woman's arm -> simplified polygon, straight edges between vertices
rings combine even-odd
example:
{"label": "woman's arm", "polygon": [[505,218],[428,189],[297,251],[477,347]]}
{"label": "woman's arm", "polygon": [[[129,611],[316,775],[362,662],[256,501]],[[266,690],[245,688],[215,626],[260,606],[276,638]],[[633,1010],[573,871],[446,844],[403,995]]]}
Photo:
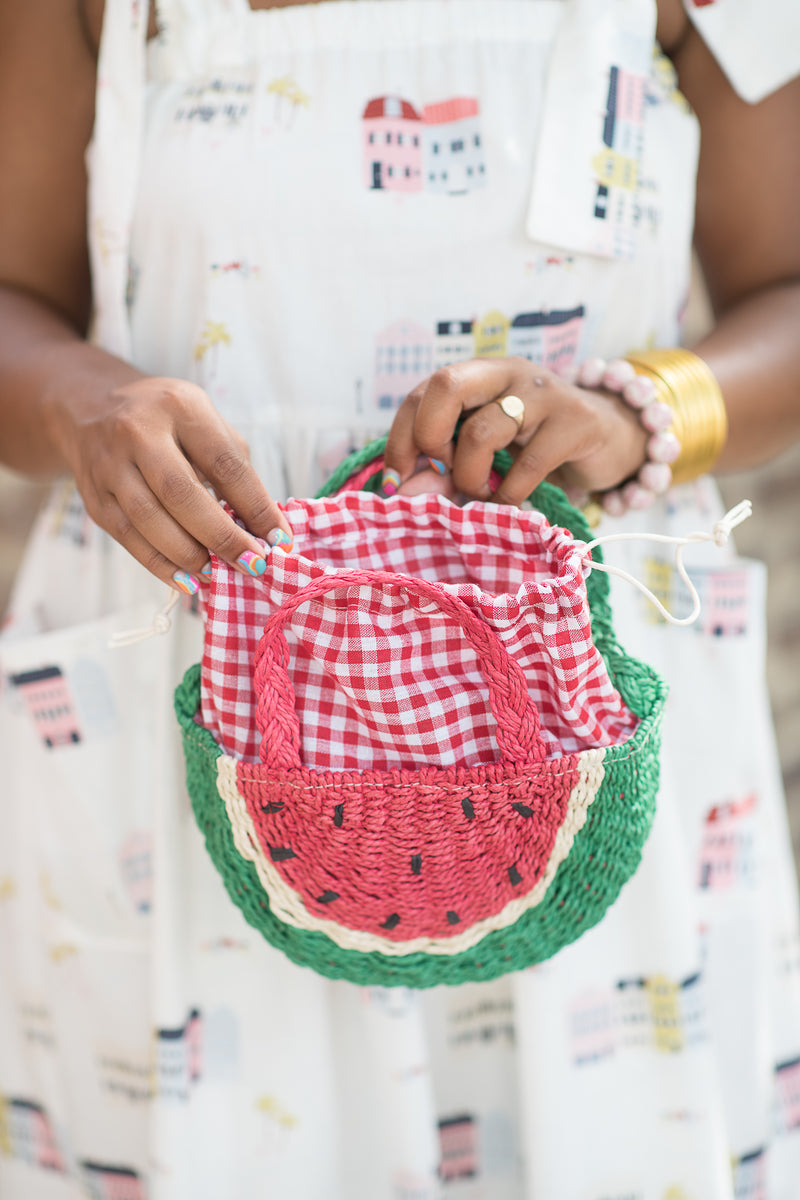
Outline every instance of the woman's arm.
{"label": "woman's arm", "polygon": [[224,513],[200,480],[208,480],[255,534],[263,536],[286,523],[250,465],[245,443],[217,413],[202,389],[184,381],[146,377],[134,367],[84,342],[91,304],[86,228],[86,182],[84,156],[93,121],[96,64],[79,0],[52,5],[49,0],[1,1],[0,11],[0,291],[0,456],[7,465],[33,475],[72,471],[92,517],[165,583],[184,572],[197,576],[212,551],[235,564],[243,554],[261,555],[259,544]]}
{"label": "woman's arm", "polygon": [[[696,109],[702,127],[695,238],[717,317],[715,328],[693,349],[707,362],[721,386],[729,418],[729,437],[717,464],[721,471],[763,462],[800,436],[800,173],[800,79],[754,106],[739,100],[677,0],[661,0],[658,35],[674,60],[682,89]],[[419,452],[441,460],[451,469],[454,490],[483,499],[491,497],[488,479],[494,451],[509,444],[515,457],[513,466],[492,499],[519,504],[541,480],[557,472],[559,482],[591,491],[609,489],[635,473],[644,460],[646,440],[636,418],[616,396],[568,385],[545,369],[521,359],[476,360],[440,370],[411,393],[398,412],[387,443],[386,464],[405,481],[413,473]],[[512,423],[491,401],[511,392],[524,399],[525,421],[515,437]],[[458,419],[467,414],[455,448],[451,438]]]}
{"label": "woman's arm", "polygon": [[800,78],[753,106],[738,98],[697,31],[691,26],[673,57],[682,91],[697,112],[701,128],[701,148],[697,190],[695,241],[716,317],[715,328],[692,349],[708,363],[722,388],[729,420],[729,438],[717,464],[720,470],[737,469],[765,461],[800,436],[800,132]]}

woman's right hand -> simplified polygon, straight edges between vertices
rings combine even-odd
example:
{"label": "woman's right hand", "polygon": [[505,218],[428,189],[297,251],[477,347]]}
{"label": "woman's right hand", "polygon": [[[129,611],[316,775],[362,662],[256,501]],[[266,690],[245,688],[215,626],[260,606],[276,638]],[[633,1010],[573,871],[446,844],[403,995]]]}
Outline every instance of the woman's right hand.
{"label": "woman's right hand", "polygon": [[[291,550],[291,530],[250,463],[247,443],[217,412],[201,387],[179,379],[143,377],[129,381],[102,396],[90,389],[91,398],[55,401],[49,413],[53,438],[73,474],[90,516],[155,576],[179,590],[194,594],[198,589],[211,552],[244,573],[259,576],[265,569],[265,551],[256,537]],[[249,532],[237,525],[204,485],[208,484],[230,505]]]}

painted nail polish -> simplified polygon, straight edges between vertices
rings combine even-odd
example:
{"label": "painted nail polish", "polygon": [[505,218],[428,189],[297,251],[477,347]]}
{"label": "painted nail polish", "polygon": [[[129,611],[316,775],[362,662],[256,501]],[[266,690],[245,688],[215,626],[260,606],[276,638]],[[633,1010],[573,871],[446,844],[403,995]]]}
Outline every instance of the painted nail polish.
{"label": "painted nail polish", "polygon": [[207,578],[211,577],[212,573],[212,565],[209,559],[204,566],[200,569],[200,575]]}
{"label": "painted nail polish", "polygon": [[428,457],[427,461],[437,474],[444,476],[447,470],[446,465],[443,461],[432,457]]}
{"label": "painted nail polish", "polygon": [[178,588],[187,595],[195,595],[199,591],[200,583],[195,577],[186,572],[176,571],[173,576],[173,579]]}
{"label": "painted nail polish", "polygon": [[264,558],[256,553],[248,550],[242,553],[236,561],[249,575],[256,577],[260,577],[266,569],[266,562]]}
{"label": "painted nail polish", "polygon": [[394,496],[397,492],[401,483],[401,479],[398,473],[392,469],[385,469],[382,475],[382,491],[384,496],[389,497]]}
{"label": "painted nail polish", "polygon": [[277,527],[268,533],[266,539],[269,545],[288,554],[293,550],[294,544],[293,537],[280,527]]}

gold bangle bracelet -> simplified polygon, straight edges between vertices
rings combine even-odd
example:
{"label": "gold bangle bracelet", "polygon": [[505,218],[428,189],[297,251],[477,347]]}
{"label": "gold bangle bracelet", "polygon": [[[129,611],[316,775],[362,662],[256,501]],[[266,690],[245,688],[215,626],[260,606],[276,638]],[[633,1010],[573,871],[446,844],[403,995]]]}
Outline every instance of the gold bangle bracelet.
{"label": "gold bangle bracelet", "polygon": [[686,482],[708,472],[717,460],[727,438],[728,422],[721,389],[709,367],[698,355],[682,348],[636,351],[626,357],[637,372],[651,378],[657,389],[659,399],[667,403],[673,411],[673,430],[681,444],[681,454],[672,467],[674,483]]}

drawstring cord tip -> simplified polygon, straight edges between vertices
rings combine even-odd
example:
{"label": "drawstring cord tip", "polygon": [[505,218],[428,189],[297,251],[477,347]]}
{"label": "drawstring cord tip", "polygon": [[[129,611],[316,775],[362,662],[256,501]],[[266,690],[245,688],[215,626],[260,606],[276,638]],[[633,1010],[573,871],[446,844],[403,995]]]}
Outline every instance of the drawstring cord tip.
{"label": "drawstring cord tip", "polygon": [[750,500],[744,499],[712,526],[712,534],[715,544],[720,547],[726,544],[732,530],[752,515],[752,504]]}
{"label": "drawstring cord tip", "polygon": [[140,643],[153,637],[164,635],[170,630],[172,622],[169,614],[178,602],[180,598],[179,592],[169,588],[168,596],[161,608],[154,616],[150,626],[134,630],[122,631],[115,633],[109,638],[108,646],[111,650]]}
{"label": "drawstring cord tip", "polygon": [[[725,546],[733,529],[752,515],[752,503],[748,500],[742,500],[713,525],[711,531],[693,531],[681,537],[658,534],[621,533],[602,536],[586,544],[585,562],[588,570],[600,570],[623,579],[634,587],[649,600],[668,623],[677,626],[685,626],[693,624],[700,614],[701,606],[699,595],[686,570],[683,560],[683,550],[686,545],[712,542],[719,547]],[[643,540],[675,545],[674,566],[684,583],[693,601],[692,611],[687,617],[677,618],[669,612],[661,602],[645,584],[623,569],[597,562],[592,559],[591,552],[594,547],[607,543],[625,540]]]}

